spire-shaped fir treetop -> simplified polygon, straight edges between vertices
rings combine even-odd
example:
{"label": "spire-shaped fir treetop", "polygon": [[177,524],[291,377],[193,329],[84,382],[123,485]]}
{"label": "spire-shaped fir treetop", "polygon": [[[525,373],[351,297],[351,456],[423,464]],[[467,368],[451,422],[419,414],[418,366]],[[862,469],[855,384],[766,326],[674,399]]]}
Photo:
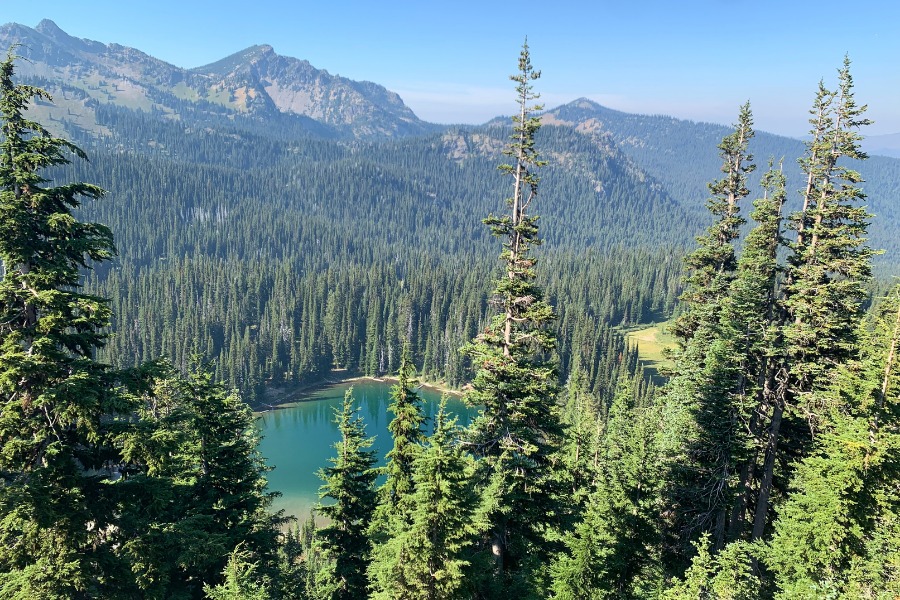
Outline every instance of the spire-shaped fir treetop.
{"label": "spire-shaped fir treetop", "polygon": [[864,160],[868,156],[859,148],[862,137],[858,129],[872,122],[863,116],[868,107],[855,104],[849,58],[845,58],[842,68],[838,70],[839,81],[837,90],[828,90],[821,83],[811,112],[811,138],[800,164],[807,176],[802,210],[792,215],[790,225],[797,232],[786,280],[785,300],[790,317],[785,335],[791,366],[793,404],[813,428],[819,417],[820,408],[810,403],[812,392],[827,385],[827,374],[831,368],[852,357],[856,349],[856,333],[866,294],[865,285],[871,274],[870,258],[875,252],[865,244],[870,214],[861,203],[865,198],[861,174],[847,165],[847,159]]}
{"label": "spire-shaped fir treetop", "polygon": [[707,230],[705,234],[697,238],[698,248],[685,258],[685,265],[689,271],[682,300],[688,304],[688,311],[677,319],[672,331],[683,343],[694,335],[697,329],[713,317],[721,299],[727,294],[727,289],[736,268],[736,256],[733,243],[739,236],[741,227],[746,221],[740,214],[740,203],[750,192],[747,186],[747,175],[755,170],[753,155],[749,153],[749,142],[754,135],[752,115],[749,101],[740,107],[738,121],[734,126],[733,132],[726,136],[718,146],[722,160],[723,177],[708,184],[711,195],[707,202],[707,207],[716,220]]}
{"label": "spire-shaped fir treetop", "polygon": [[466,349],[477,371],[466,400],[470,406],[484,407],[467,432],[468,443],[479,460],[479,475],[489,526],[485,542],[495,564],[494,594],[528,595],[530,563],[542,564],[549,550],[544,535],[557,513],[551,475],[551,457],[560,445],[561,427],[555,403],[558,385],[556,363],[549,358],[556,341],[549,327],[556,315],[535,283],[535,260],[530,253],[532,246],[539,245],[537,218],[527,212],[538,193],[539,178],[535,170],[544,165],[535,146],[535,135],[541,124],[535,113],[542,106],[529,104],[538,98],[531,85],[541,75],[532,66],[527,42],[519,56],[519,72],[510,78],[516,82],[518,110],[513,119],[513,136],[504,153],[513,160],[499,169],[513,178],[513,195],[506,200],[511,212],[501,217],[491,215],[484,220],[494,235],[504,240],[501,256],[505,271],[495,284],[493,302],[499,311],[490,324]]}

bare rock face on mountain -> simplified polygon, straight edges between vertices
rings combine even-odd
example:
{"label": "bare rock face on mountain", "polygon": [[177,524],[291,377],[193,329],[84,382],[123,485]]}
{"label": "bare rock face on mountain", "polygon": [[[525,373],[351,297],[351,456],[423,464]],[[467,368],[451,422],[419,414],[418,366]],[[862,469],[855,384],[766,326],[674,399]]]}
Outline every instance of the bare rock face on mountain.
{"label": "bare rock face on mountain", "polygon": [[253,106],[269,106],[281,112],[303,115],[329,125],[349,127],[362,137],[373,136],[392,136],[424,131],[423,124],[396,94],[375,83],[352,81],[315,68],[307,61],[276,54],[270,45],[252,47],[212,64],[192,70],[193,75],[205,78],[217,89],[229,90],[240,109],[251,110]]}
{"label": "bare rock face on mountain", "polygon": [[[75,38],[67,34],[51,21],[45,19],[34,29],[17,24],[0,26],[0,46],[16,47],[15,52],[24,58],[17,72],[56,92],[57,105],[67,112],[58,120],[73,121],[83,128],[100,129],[92,117],[94,103],[112,103],[130,108],[160,111],[176,119],[187,110],[206,110],[234,116],[243,115],[265,118],[281,114],[308,118],[338,137],[378,138],[420,134],[433,130],[433,126],[418,119],[396,94],[375,83],[353,81],[315,68],[307,61],[278,55],[269,45],[253,46],[209,65],[194,69],[183,69],[129,47]],[[47,114],[53,120],[59,115]]]}
{"label": "bare rock face on mountain", "polygon": [[[419,120],[396,94],[375,83],[353,81],[316,68],[306,61],[277,54],[270,45],[255,45],[208,65],[192,69],[178,67],[133,48],[72,37],[47,19],[33,28],[15,24],[0,25],[0,47],[11,47],[25,59],[16,64],[18,77],[51,91],[54,102],[36,102],[29,114],[52,130],[81,141],[87,135],[103,146],[122,151],[146,152],[176,160],[186,160],[174,139],[183,136],[213,149],[204,161],[238,160],[233,144],[259,151],[259,141],[291,144],[307,138],[333,140],[341,149],[330,149],[332,158],[353,149],[356,140],[392,140],[409,136],[434,135],[429,144],[455,163],[497,157],[508,140],[509,117],[498,117],[479,127],[436,126]],[[698,223],[706,216],[707,182],[720,177],[719,141],[731,130],[728,126],[677,119],[668,116],[631,114],[610,109],[584,97],[541,113],[549,179],[562,172],[577,176],[598,199],[610,191],[616,179],[623,176],[669,198]],[[872,247],[887,249],[889,257],[900,253],[900,238],[896,234],[900,216],[897,187],[900,176],[900,159],[873,155],[863,166],[867,209],[878,216],[869,231]],[[751,147],[761,168],[771,156],[783,160],[789,189],[799,190],[806,182],[795,160],[805,151],[802,141],[758,132]],[[892,154],[900,144],[894,135],[867,140],[865,148],[874,153]],[[416,140],[408,139],[395,148],[399,152],[421,153]],[[553,145],[554,132],[568,130],[566,145]],[[764,167],[751,174],[751,188],[756,190]],[[790,193],[788,210],[795,210],[799,196]]]}

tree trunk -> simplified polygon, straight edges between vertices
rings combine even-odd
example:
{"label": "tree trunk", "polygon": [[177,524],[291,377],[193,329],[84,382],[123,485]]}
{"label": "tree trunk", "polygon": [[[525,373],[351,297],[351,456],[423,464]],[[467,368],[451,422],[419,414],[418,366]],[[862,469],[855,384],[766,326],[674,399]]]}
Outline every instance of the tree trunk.
{"label": "tree trunk", "polygon": [[757,503],[751,540],[755,541],[762,538],[766,525],[773,480],[779,434],[784,407],[780,397],[775,403],[773,410],[772,422],[769,430],[762,477]]}
{"label": "tree trunk", "polygon": [[[876,408],[870,430],[870,442],[874,444],[877,431],[879,426],[878,419],[888,392],[890,378],[892,373],[898,341],[900,337],[900,304],[899,302],[887,357],[885,363],[884,373],[881,387],[878,394],[876,402]],[[900,289],[898,289],[898,295],[900,295]]]}

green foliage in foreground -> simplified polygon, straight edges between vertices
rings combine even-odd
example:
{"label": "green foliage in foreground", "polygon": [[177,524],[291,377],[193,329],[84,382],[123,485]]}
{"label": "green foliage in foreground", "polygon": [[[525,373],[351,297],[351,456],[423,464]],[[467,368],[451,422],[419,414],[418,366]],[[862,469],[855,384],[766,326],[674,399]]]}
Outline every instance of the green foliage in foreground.
{"label": "green foliage in foreground", "polygon": [[353,404],[352,387],[346,393],[341,410],[336,412],[335,419],[342,437],[335,445],[336,453],[332,466],[322,469],[320,475],[324,481],[319,498],[328,499],[334,503],[317,505],[316,511],[329,519],[329,523],[318,532],[324,564],[315,581],[315,597],[320,598],[353,600],[365,596],[367,585],[366,573],[371,547],[367,531],[375,511],[377,494],[374,485],[377,473],[374,467],[376,460],[374,453],[366,450],[374,441],[365,437],[364,425]]}
{"label": "green foliage in foreground", "polygon": [[[212,370],[193,360],[184,372],[158,359],[123,371],[96,361],[111,314],[106,299],[80,291],[81,270],[113,255],[111,232],[72,216],[81,198],[100,199],[101,189],[83,182],[51,186],[41,172],[84,153],[25,118],[25,107],[43,91],[13,83],[13,57],[0,64],[0,442],[0,598],[414,599],[531,597],[704,599],[891,598],[900,594],[900,286],[862,310],[872,251],[863,245],[868,216],[860,206],[862,177],[838,159],[862,159],[856,128],[867,123],[854,101],[848,61],[839,72],[839,89],[820,87],[812,113],[812,136],[800,165],[808,175],[804,206],[782,226],[785,179],[771,161],[742,252],[736,250],[751,136],[749,106],[742,107],[736,130],[721,143],[724,178],[711,184],[713,224],[688,260],[687,305],[674,329],[680,343],[669,383],[660,390],[644,379],[634,353],[589,314],[594,288],[564,277],[546,277],[557,302],[577,299],[560,311],[559,340],[551,324],[556,313],[543,294],[531,249],[540,242],[536,218],[526,210],[538,192],[537,120],[530,113],[532,69],[526,45],[515,80],[520,103],[506,171],[514,181],[510,215],[485,220],[503,241],[503,274],[494,286],[496,316],[471,330],[486,302],[457,322],[457,334],[474,338],[467,352],[477,373],[465,397],[483,411],[467,429],[459,430],[441,407],[429,437],[413,388],[410,364],[395,348],[412,336],[434,368],[451,371],[447,340],[415,317],[427,304],[437,323],[454,312],[434,293],[389,300],[363,294],[366,319],[359,322],[351,278],[325,273],[319,284],[347,284],[347,294],[330,295],[318,289],[301,298],[329,334],[299,344],[280,324],[288,299],[271,304],[260,297],[289,286],[286,271],[275,288],[258,287],[240,310],[268,309],[271,366],[354,364],[376,371],[399,366],[391,429],[394,441],[382,494],[375,489],[375,459],[349,392],[337,417],[341,434],[317,510],[328,522],[283,530],[285,519],[273,513],[251,412],[239,395],[218,384]],[[463,307],[480,273],[477,269],[429,282],[466,281],[453,296]],[[377,268],[368,273],[379,291],[399,281]],[[560,393],[558,363],[568,379]],[[196,338],[215,349],[218,337]],[[252,290],[253,274],[237,274]]]}
{"label": "green foliage in foreground", "polygon": [[91,260],[107,260],[115,252],[111,233],[103,225],[77,222],[72,213],[84,198],[97,200],[104,193],[99,187],[82,182],[52,187],[42,174],[49,168],[66,163],[71,156],[84,159],[84,153],[70,142],[53,136],[39,124],[27,119],[26,109],[33,99],[48,98],[43,90],[14,83],[13,50],[0,65],[0,256],[3,277],[0,281],[0,589],[6,597],[63,597],[95,588],[98,563],[105,563],[101,532],[112,525],[100,499],[105,496],[104,478],[86,471],[102,464],[94,449],[103,432],[101,417],[116,404],[108,388],[113,378],[107,369],[91,360],[94,350],[104,342],[103,328],[109,324],[110,311],[105,300],[79,291],[80,271]]}
{"label": "green foliage in foreground", "polygon": [[0,596],[7,598],[67,598],[198,597],[205,582],[218,582],[227,554],[240,544],[266,563],[276,555],[279,518],[268,513],[270,501],[249,408],[235,395],[212,383],[210,372],[200,369],[186,378],[161,362],[128,371],[114,371],[92,358],[103,344],[110,314],[106,299],[80,292],[80,270],[113,256],[111,231],[101,225],[79,222],[72,214],[82,198],[99,199],[104,192],[94,185],[78,182],[50,187],[42,172],[85,153],[24,116],[31,100],[48,97],[42,90],[13,83],[13,54],[0,65],[0,257],[4,269],[0,287],[0,542]]}
{"label": "green foliage in foreground", "polygon": [[475,378],[464,400],[471,406],[484,407],[467,431],[467,444],[477,458],[477,486],[484,500],[483,514],[489,525],[482,545],[495,564],[485,593],[494,597],[524,598],[538,595],[533,569],[548,560],[551,541],[547,534],[558,522],[558,498],[551,465],[561,444],[562,432],[555,400],[558,387],[557,366],[550,356],[557,344],[550,327],[556,315],[537,284],[532,248],[540,244],[536,216],[528,212],[539,191],[537,169],[544,165],[535,147],[535,134],[541,122],[532,112],[542,109],[529,103],[539,96],[532,91],[532,82],[541,75],[531,65],[527,43],[519,57],[519,72],[510,78],[515,81],[518,107],[510,143],[504,151],[512,163],[500,166],[501,171],[513,178],[513,194],[506,200],[511,214],[484,219],[494,235],[502,240],[503,275],[496,280],[493,298],[499,312],[465,350],[475,366]]}

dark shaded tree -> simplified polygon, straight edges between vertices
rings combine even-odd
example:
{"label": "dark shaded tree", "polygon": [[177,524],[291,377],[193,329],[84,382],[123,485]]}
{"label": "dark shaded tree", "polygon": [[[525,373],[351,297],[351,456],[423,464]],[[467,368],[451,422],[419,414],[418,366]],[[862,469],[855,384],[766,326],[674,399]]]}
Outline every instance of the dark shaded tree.
{"label": "dark shaded tree", "polygon": [[747,146],[753,135],[751,110],[748,103],[742,106],[733,132],[724,138],[719,146],[724,177],[709,184],[710,196],[707,207],[716,220],[698,240],[698,247],[684,259],[688,274],[682,299],[686,306],[672,327],[680,346],[676,357],[673,375],[665,391],[672,432],[668,439],[671,469],[667,492],[674,517],[668,530],[674,554],[683,558],[691,553],[690,541],[703,531],[712,532],[717,549],[724,543],[728,514],[733,503],[734,475],[741,444],[734,393],[736,385],[738,360],[721,321],[737,266],[734,244],[745,221],[740,215],[740,202],[748,195],[747,174],[756,169]]}
{"label": "dark shaded tree", "polygon": [[110,312],[105,299],[81,292],[81,269],[114,256],[113,236],[105,226],[77,221],[73,213],[84,199],[99,199],[104,193],[98,186],[80,182],[52,185],[45,175],[48,169],[69,163],[69,157],[86,158],[79,148],[28,118],[26,112],[33,100],[51,99],[42,89],[13,82],[15,56],[12,50],[0,65],[0,259],[3,268],[0,283],[0,574],[0,588],[7,597],[61,598],[97,593],[100,578],[97,570],[109,548],[106,538],[112,516],[104,511],[102,498],[108,473],[89,471],[98,465],[94,446],[101,436],[101,417],[114,401],[106,367],[93,360],[95,351],[104,343]]}
{"label": "dark shaded tree", "polygon": [[[209,369],[198,363],[186,378],[165,363],[154,365],[142,390],[132,395],[133,411],[122,415],[110,428],[121,451],[122,480],[114,487],[115,509],[120,518],[111,536],[119,557],[130,567],[137,593],[150,597],[199,598],[203,585],[219,583],[229,555],[238,547],[258,564],[258,576],[277,580],[278,529],[286,520],[279,514],[270,514],[271,501],[276,494],[266,489],[266,465],[257,450],[258,436],[251,411],[238,395],[213,382]],[[121,580],[118,587],[128,590]]]}
{"label": "dark shaded tree", "polygon": [[604,598],[640,598],[652,594],[661,581],[659,549],[661,537],[658,520],[664,462],[658,446],[658,433],[662,423],[660,410],[652,391],[639,384],[641,377],[631,378],[623,377],[620,381],[601,437],[597,441],[594,472],[595,478],[580,519],[576,526],[564,536],[565,550],[557,556],[553,566],[552,597],[566,600]]}

